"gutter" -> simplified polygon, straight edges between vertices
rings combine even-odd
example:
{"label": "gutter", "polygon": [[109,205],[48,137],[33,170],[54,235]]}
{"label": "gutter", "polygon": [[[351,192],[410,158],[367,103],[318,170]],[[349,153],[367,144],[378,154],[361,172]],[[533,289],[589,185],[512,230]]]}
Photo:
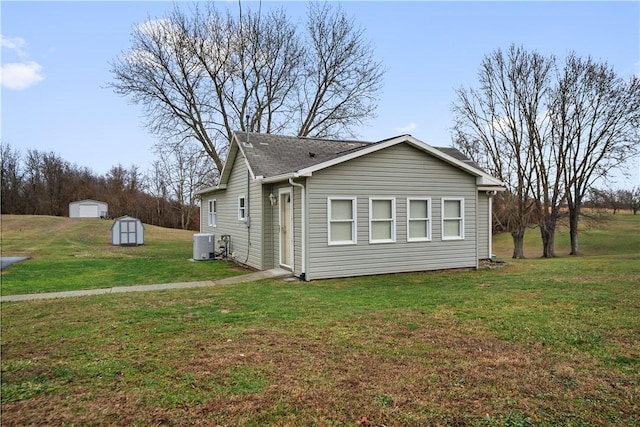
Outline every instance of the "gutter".
{"label": "gutter", "polygon": [[[306,202],[306,187],[302,184],[296,183],[293,181],[293,177],[290,177],[288,181],[292,186],[299,187],[301,190],[301,238],[302,242],[301,244],[302,248],[301,253],[301,271],[300,278],[304,281],[306,281],[306,208],[305,210]],[[295,256],[294,259],[294,265],[293,267],[295,271]],[[298,177],[296,173],[295,177]]]}
{"label": "gutter", "polygon": [[271,184],[276,183],[293,178],[307,177],[312,176],[313,173],[303,174],[296,172],[291,172],[283,174],[269,177],[259,176],[255,178],[265,184]]}
{"label": "gutter", "polygon": [[222,184],[217,186],[204,188],[196,191],[195,190],[194,195],[199,196],[203,195],[204,194],[212,193],[220,190],[224,190],[228,187],[227,186],[226,184]]}

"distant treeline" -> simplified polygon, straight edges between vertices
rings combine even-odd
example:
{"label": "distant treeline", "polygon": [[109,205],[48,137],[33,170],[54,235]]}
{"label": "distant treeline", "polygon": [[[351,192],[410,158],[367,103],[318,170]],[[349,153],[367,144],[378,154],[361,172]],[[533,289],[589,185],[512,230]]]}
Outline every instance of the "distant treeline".
{"label": "distant treeline", "polygon": [[145,223],[172,228],[199,229],[199,209],[194,199],[188,206],[170,198],[166,194],[150,194],[149,188],[158,188],[157,184],[140,172],[137,166],[126,168],[121,165],[113,166],[105,176],[97,175],[87,168],[71,164],[54,153],[47,153],[29,149],[25,156],[3,143],[1,155],[1,214],[17,214],[69,216],[69,202],[87,199],[93,199],[108,203],[108,213],[111,218],[128,215],[138,218]]}
{"label": "distant treeline", "polygon": [[635,216],[640,210],[640,187],[636,187],[632,189],[593,189],[589,192],[587,201],[584,206],[593,209],[612,211],[615,215],[618,211],[627,210],[632,211]]}

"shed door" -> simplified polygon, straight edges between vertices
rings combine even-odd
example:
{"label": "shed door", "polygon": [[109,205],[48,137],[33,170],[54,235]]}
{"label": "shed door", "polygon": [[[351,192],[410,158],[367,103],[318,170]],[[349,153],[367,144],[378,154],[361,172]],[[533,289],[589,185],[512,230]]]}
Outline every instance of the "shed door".
{"label": "shed door", "polygon": [[123,245],[133,244],[137,244],[137,221],[133,220],[122,220],[119,222],[120,226],[120,244]]}
{"label": "shed door", "polygon": [[293,239],[292,226],[293,220],[292,215],[291,192],[281,190],[279,197],[280,198],[279,203],[280,231],[279,235],[280,265],[291,269],[293,265],[292,259],[293,245]]}

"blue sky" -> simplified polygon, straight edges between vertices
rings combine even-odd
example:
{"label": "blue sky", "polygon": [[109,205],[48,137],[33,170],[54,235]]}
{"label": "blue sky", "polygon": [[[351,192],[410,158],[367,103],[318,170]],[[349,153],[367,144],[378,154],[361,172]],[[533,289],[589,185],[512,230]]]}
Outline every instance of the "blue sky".
{"label": "blue sky", "polygon": [[[547,55],[554,54],[563,59],[569,51],[609,62],[622,77],[640,72],[640,2],[432,2],[347,1],[341,3],[343,9],[361,25],[387,70],[376,119],[357,131],[364,140],[378,140],[406,133],[434,146],[450,145],[451,108],[456,88],[476,86],[478,68],[484,56],[499,48],[506,49],[512,42]],[[126,167],[134,164],[146,171],[155,157],[151,150],[155,140],[142,125],[141,109],[105,87],[111,80],[109,61],[128,49],[130,33],[135,24],[163,17],[175,3],[162,1],[60,2],[1,1],[0,5],[2,41],[1,140],[24,153],[29,149],[55,152],[66,160],[102,175],[119,162]],[[283,6],[295,21],[303,22],[306,9],[304,2],[267,2],[262,7]],[[617,177],[616,187],[640,185],[639,162],[635,160],[632,178]],[[237,2],[221,2],[221,7],[237,8]]]}

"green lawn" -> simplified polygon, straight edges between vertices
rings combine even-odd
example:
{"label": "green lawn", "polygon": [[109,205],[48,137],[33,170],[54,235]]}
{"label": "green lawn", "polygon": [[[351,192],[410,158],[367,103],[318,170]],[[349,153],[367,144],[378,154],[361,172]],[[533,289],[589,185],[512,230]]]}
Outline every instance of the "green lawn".
{"label": "green lawn", "polygon": [[[640,416],[640,216],[617,215],[605,223],[590,225],[581,234],[582,256],[550,259],[507,260],[506,266],[493,269],[404,274],[321,281],[311,283],[268,281],[228,286],[137,294],[113,294],[62,300],[2,303],[2,425],[244,425],[309,426],[354,425],[365,416],[372,426],[470,425],[475,426],[568,426],[639,425]],[[510,255],[509,236],[496,236],[495,247],[501,258]],[[537,236],[532,234],[527,252],[537,254]],[[567,246],[558,240],[559,255]]]}
{"label": "green lawn", "polygon": [[145,225],[145,244],[137,247],[123,247],[111,245],[110,227],[114,222],[97,219],[78,219],[44,216],[24,216],[2,215],[2,254],[6,256],[22,255],[32,257],[28,261],[16,264],[2,273],[2,294],[6,295],[102,288],[121,286],[207,280],[232,276],[247,272],[228,263],[206,262],[191,262],[193,231],[170,229]]}

